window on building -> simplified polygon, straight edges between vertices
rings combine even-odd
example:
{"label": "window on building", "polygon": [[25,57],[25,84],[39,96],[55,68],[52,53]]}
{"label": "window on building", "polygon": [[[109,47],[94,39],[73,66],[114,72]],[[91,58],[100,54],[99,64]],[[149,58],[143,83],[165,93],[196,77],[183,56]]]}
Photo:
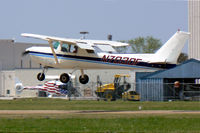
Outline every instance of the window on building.
{"label": "window on building", "polygon": [[10,94],[10,90],[7,90],[7,94]]}

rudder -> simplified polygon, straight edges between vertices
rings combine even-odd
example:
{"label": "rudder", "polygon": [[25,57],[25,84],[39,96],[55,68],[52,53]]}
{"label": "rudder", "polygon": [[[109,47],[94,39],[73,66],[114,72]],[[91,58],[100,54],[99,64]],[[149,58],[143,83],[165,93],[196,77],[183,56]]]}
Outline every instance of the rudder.
{"label": "rudder", "polygon": [[155,61],[153,62],[163,62],[172,64],[176,64],[177,62],[177,60],[186,42],[190,35],[190,33],[181,31],[177,31],[161,48],[155,53],[154,58]]}

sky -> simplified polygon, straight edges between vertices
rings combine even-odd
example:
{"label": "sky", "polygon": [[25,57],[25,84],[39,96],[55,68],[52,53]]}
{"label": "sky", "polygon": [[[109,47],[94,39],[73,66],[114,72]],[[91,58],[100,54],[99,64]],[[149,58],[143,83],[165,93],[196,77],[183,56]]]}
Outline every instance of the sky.
{"label": "sky", "polygon": [[[81,38],[80,31],[89,31],[88,39],[106,40],[108,34],[113,34],[113,40],[129,40],[140,36],[144,37],[149,36],[160,39],[163,44],[179,29],[184,31],[188,31],[188,25],[187,0],[0,0],[0,39],[14,39],[18,42],[42,42],[35,39],[25,38],[20,36],[21,33],[31,33],[54,36],[72,38]],[[183,52],[187,52],[187,47],[185,47]]]}

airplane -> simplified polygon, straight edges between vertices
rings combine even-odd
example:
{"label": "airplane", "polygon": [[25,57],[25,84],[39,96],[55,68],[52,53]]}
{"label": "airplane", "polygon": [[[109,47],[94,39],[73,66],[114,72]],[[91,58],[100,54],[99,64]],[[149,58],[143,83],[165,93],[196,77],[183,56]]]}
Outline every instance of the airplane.
{"label": "airplane", "polygon": [[72,73],[64,73],[60,75],[60,81],[63,83],[67,83],[70,79],[70,75],[75,71],[79,69],[81,72],[79,79],[80,83],[85,84],[89,83],[89,78],[87,74],[84,73],[84,70],[89,69],[150,69],[167,69],[172,68],[176,66],[178,57],[180,54],[186,42],[190,35],[190,33],[178,30],[158,51],[154,53],[144,54],[118,54],[114,48],[118,47],[129,46],[129,44],[115,41],[103,40],[98,40],[76,39],[65,38],[50,36],[42,35],[26,33],[22,33],[21,36],[34,38],[48,41],[49,47],[38,47],[34,46],[26,49],[24,54],[29,54],[33,60],[42,65],[43,69],[42,73],[38,73],[37,78],[39,81],[43,81],[45,79],[45,75],[48,68],[54,68],[73,69]]}

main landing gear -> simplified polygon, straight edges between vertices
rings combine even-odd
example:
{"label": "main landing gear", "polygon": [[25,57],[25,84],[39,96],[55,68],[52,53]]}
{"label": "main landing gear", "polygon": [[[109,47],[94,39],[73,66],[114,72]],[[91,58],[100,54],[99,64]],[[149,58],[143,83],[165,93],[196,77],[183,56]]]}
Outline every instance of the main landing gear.
{"label": "main landing gear", "polygon": [[88,75],[84,74],[85,75],[81,75],[79,78],[79,82],[83,84],[87,84],[89,80],[89,79]]}
{"label": "main landing gear", "polygon": [[[79,82],[82,84],[87,84],[89,82],[89,78],[88,75],[84,74],[83,70],[81,68],[81,74],[79,78]],[[68,83],[70,79],[70,74],[66,73],[64,73],[60,75],[60,81],[63,83]],[[47,72],[47,68],[44,68],[42,73],[38,73],[37,78],[39,81],[43,81],[45,78],[45,73]]]}
{"label": "main landing gear", "polygon": [[81,70],[81,74],[79,78],[79,82],[83,84],[87,84],[89,80],[89,79],[88,75],[84,74],[84,72],[82,68]]}
{"label": "main landing gear", "polygon": [[69,83],[67,82],[71,79],[70,78],[69,74],[65,73],[64,73],[60,75],[60,81],[63,83]]}
{"label": "main landing gear", "polygon": [[[83,69],[81,69],[81,74],[79,78],[79,82],[82,84],[86,84],[89,82],[89,78],[88,75],[84,74]],[[70,78],[69,74],[65,73],[63,73],[62,75],[61,73],[60,80],[62,83],[67,83],[70,79]],[[73,73],[73,72],[72,71],[72,73]]]}

